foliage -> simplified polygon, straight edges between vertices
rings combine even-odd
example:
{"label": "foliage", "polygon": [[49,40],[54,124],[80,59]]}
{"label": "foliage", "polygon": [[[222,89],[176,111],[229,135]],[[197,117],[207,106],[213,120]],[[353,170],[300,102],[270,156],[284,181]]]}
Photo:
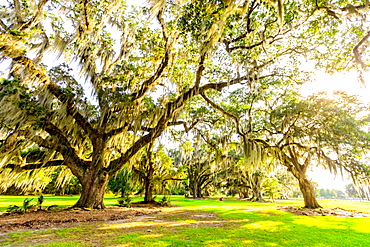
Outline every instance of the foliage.
{"label": "foliage", "polygon": [[46,186],[44,190],[42,191],[44,194],[65,195],[75,195],[81,193],[82,188],[80,183],[76,176],[75,176],[67,169],[60,167],[58,167],[50,176],[51,180]]}
{"label": "foliage", "polygon": [[7,208],[7,212],[12,214],[15,213],[22,213],[24,212],[23,209],[22,210],[19,206],[15,205],[11,205]]}
{"label": "foliage", "polygon": [[130,196],[131,195],[126,194],[122,197],[120,198],[122,199],[117,200],[119,206],[123,207],[127,207],[129,208],[131,207],[131,203],[132,199]]}
{"label": "foliage", "polygon": [[17,213],[22,214],[27,213],[36,208],[37,205],[30,203],[34,200],[31,198],[25,198],[21,207],[20,207],[16,205],[10,205],[6,211],[12,214],[13,213]]}
{"label": "foliage", "polygon": [[[104,208],[103,197],[109,179],[127,163],[141,156],[142,152],[171,126],[183,126],[186,131],[192,128],[194,122],[214,120],[218,117],[202,118],[209,111],[205,107],[193,108],[200,101],[210,99],[234,85],[245,89],[245,103],[238,103],[234,95],[224,107],[222,114],[232,118],[234,127],[241,136],[247,164],[252,164],[257,170],[248,173],[254,180],[255,194],[259,194],[264,170],[257,167],[272,157],[284,157],[279,160],[303,181],[305,172],[299,173],[290,160],[312,157],[313,149],[301,148],[307,145],[306,140],[315,141],[315,148],[339,146],[334,140],[348,137],[352,145],[355,135],[339,135],[345,130],[353,131],[358,123],[355,119],[343,118],[339,110],[332,111],[323,104],[276,97],[273,88],[278,84],[282,86],[276,91],[282,95],[288,85],[305,82],[309,77],[299,66],[305,58],[312,58],[316,64],[329,70],[346,69],[348,57],[355,51],[355,60],[361,64],[366,64],[362,55],[368,49],[361,44],[367,40],[366,16],[358,13],[365,8],[340,1],[329,3],[310,1],[150,1],[150,7],[128,8],[123,1],[39,1],[17,1],[0,4],[0,50],[2,59],[10,64],[10,69],[3,72],[5,78],[1,79],[0,102],[1,143],[0,148],[0,177],[2,190],[15,184],[20,187],[34,187],[47,185],[46,178],[54,173],[56,167],[66,167],[81,185],[81,197],[75,206],[82,207]],[[344,153],[342,161],[355,177],[366,169],[356,157],[363,142]],[[305,128],[301,124],[311,117],[321,116],[317,123],[325,118],[325,114],[337,116],[327,123],[329,128]],[[146,175],[148,188],[152,186],[153,166]],[[150,149],[143,170],[152,164]],[[324,107],[325,111],[315,113],[314,106]],[[350,22],[338,17],[347,12]],[[326,162],[335,172],[335,162]],[[55,59],[53,64],[46,62],[51,56]],[[166,188],[163,180],[155,184]],[[222,157],[215,151],[215,161]],[[287,135],[280,139],[281,131]],[[300,145],[293,145],[297,140],[301,141]],[[354,42],[344,42],[345,37]],[[366,139],[362,133],[359,138]]]}
{"label": "foliage", "polygon": [[109,180],[107,188],[111,191],[116,194],[120,193],[121,197],[123,198],[128,195],[135,190],[135,187],[133,186],[132,175],[131,171],[129,170],[127,166],[124,166],[120,171]]}
{"label": "foliage", "polygon": [[277,197],[281,196],[280,187],[277,179],[275,178],[270,178],[272,177],[265,179],[263,186],[264,194],[269,197],[272,201],[272,202],[276,202],[273,200]]}
{"label": "foliage", "polygon": [[163,206],[170,206],[171,204],[171,200],[170,196],[163,196],[161,200],[159,202],[160,205]]}
{"label": "foliage", "polygon": [[170,193],[168,186],[177,174],[173,167],[173,161],[171,157],[167,155],[164,145],[159,145],[156,147],[154,147],[155,143],[151,142],[147,147],[142,149],[139,156],[135,160],[131,161],[131,165],[133,172],[133,179],[136,183],[141,185],[142,190],[145,194],[144,201],[149,202],[154,201],[153,197],[153,193],[168,194]]}
{"label": "foliage", "polygon": [[355,184],[347,184],[345,187],[345,191],[348,196],[348,197],[353,198],[358,198],[359,196],[359,195],[354,185]]}
{"label": "foliage", "polygon": [[37,204],[39,208],[37,209],[41,210],[42,208],[42,204],[43,204],[45,200],[44,201],[44,197],[45,196],[41,195],[37,198]]}

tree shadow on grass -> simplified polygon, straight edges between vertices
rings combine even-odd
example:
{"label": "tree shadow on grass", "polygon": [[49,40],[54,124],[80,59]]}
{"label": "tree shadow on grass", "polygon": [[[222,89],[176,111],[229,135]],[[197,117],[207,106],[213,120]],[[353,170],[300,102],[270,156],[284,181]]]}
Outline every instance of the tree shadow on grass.
{"label": "tree shadow on grass", "polygon": [[[79,226],[79,230],[70,232],[66,229],[56,229],[39,231],[15,238],[10,235],[3,236],[10,240],[16,241],[17,245],[8,244],[7,246],[29,246],[31,240],[34,246],[69,246],[72,242],[74,247],[85,246],[370,246],[370,238],[369,219],[358,218],[318,217],[299,216],[286,212],[270,210],[257,211],[214,208],[207,210],[186,210],[177,208],[156,215],[142,216],[118,222],[108,222],[97,224],[86,224]],[[63,244],[68,242],[68,245]]]}

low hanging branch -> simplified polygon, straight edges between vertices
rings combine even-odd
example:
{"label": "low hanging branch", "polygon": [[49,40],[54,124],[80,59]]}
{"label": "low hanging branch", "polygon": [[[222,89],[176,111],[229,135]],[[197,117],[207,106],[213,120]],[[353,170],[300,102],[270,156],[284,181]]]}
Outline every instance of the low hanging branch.
{"label": "low hanging branch", "polygon": [[183,125],[184,128],[186,133],[187,133],[194,128],[195,128],[195,126],[201,121],[198,119],[194,122],[188,127],[187,122],[183,121],[176,121],[170,122],[169,121],[168,126],[172,126]]}
{"label": "low hanging branch", "polygon": [[8,164],[3,167],[4,169],[21,170],[33,170],[43,168],[51,167],[55,167],[64,165],[64,166],[66,165],[64,161],[65,160],[50,160],[46,162],[28,163],[25,165],[20,166],[16,164]]}

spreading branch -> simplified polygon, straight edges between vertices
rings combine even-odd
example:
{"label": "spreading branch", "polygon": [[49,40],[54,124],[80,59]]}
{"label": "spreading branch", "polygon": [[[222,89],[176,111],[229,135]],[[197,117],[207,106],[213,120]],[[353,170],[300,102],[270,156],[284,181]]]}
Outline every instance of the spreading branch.
{"label": "spreading branch", "polygon": [[65,160],[50,160],[46,162],[28,163],[27,164],[22,166],[14,164],[8,164],[2,168],[8,169],[17,170],[33,170],[43,168],[51,167],[55,167],[63,165],[65,165],[67,164],[63,161]]}
{"label": "spreading branch", "polygon": [[142,83],[140,89],[136,92],[132,94],[132,100],[137,100],[143,97],[156,82],[161,77],[169,63],[170,59],[171,50],[171,46],[169,43],[168,37],[166,34],[166,30],[163,18],[162,17],[162,11],[160,11],[157,16],[157,17],[162,29],[163,36],[165,43],[165,53],[163,58],[155,73],[147,80]]}
{"label": "spreading branch", "polygon": [[197,125],[200,121],[199,119],[194,122],[188,127],[187,122],[183,121],[175,121],[168,123],[168,126],[170,126],[183,125],[184,128],[186,133],[187,133]]}
{"label": "spreading branch", "polygon": [[363,60],[362,61],[361,52],[359,50],[364,43],[367,42],[370,36],[370,30],[360,41],[354,48],[353,51],[356,62],[361,65],[362,70],[366,70],[369,66],[365,64]]}
{"label": "spreading branch", "polygon": [[74,97],[63,93],[62,89],[52,81],[50,79],[48,75],[44,71],[41,66],[37,65],[30,59],[23,55],[24,53],[24,47],[21,41],[17,41],[13,36],[8,34],[5,34],[0,37],[0,52],[4,55],[8,57],[13,59],[13,61],[23,66],[31,73],[33,78],[37,78],[42,84],[46,85],[46,88],[57,98],[63,103],[66,104],[67,113],[75,119],[77,124],[78,124],[93,140],[96,132],[85,117],[80,114],[75,104],[74,105],[75,100]]}

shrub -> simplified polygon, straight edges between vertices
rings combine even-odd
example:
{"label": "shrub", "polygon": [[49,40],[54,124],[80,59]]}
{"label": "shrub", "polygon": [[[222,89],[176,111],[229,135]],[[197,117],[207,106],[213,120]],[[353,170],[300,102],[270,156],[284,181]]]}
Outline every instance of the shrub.
{"label": "shrub", "polygon": [[170,197],[164,196],[159,203],[161,206],[169,206],[171,205],[171,201]]}
{"label": "shrub", "polygon": [[12,214],[17,213],[21,214],[30,212],[30,211],[35,209],[37,206],[36,204],[30,203],[34,200],[31,198],[25,198],[23,202],[22,207],[20,207],[16,205],[10,205],[7,210],[8,213]]}
{"label": "shrub", "polygon": [[122,198],[117,201],[119,206],[122,207],[126,207],[130,208],[131,206],[131,204],[132,198],[127,194],[122,197],[124,198]]}

